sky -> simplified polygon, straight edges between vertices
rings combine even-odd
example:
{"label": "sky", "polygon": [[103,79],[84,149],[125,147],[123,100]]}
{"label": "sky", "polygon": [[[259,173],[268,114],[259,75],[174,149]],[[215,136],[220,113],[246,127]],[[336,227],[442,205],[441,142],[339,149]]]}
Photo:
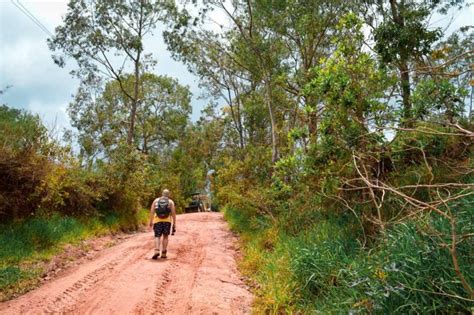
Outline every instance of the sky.
{"label": "sky", "polygon": [[[40,115],[47,127],[59,130],[70,127],[67,111],[68,105],[79,84],[78,80],[72,77],[69,73],[74,65],[71,59],[65,68],[60,68],[53,63],[46,41],[48,35],[35,24],[25,15],[9,0],[0,0],[0,91],[8,85],[12,86],[6,93],[0,96],[0,104],[6,104],[13,107],[26,109]],[[199,98],[202,93],[198,85],[198,78],[188,72],[184,65],[173,60],[165,45],[160,31],[156,31],[154,36],[145,40],[145,51],[152,52],[158,63],[154,71],[158,74],[165,74],[178,79],[181,84],[188,85],[193,95],[192,103],[193,107],[192,119],[196,120],[207,101]],[[67,0],[19,0],[51,33],[60,24],[67,9]],[[455,18],[448,31],[449,32],[461,26],[473,24],[474,5],[455,14]],[[449,22],[447,17],[432,18],[433,26],[443,26]],[[212,18],[219,23],[225,24],[225,17],[217,15]]]}
{"label": "sky", "polygon": [[[79,85],[79,81],[68,73],[74,68],[74,60],[69,60],[65,68],[61,68],[54,64],[46,42],[48,35],[25,15],[10,0],[0,0],[0,91],[8,85],[12,85],[0,98],[0,104],[6,104],[12,107],[26,109],[38,114],[42,119],[48,128],[60,131],[64,128],[71,128],[67,112],[67,107]],[[157,30],[154,36],[145,40],[145,50],[152,53],[158,63],[155,69],[155,73],[168,75],[177,79],[181,84],[189,86],[193,96],[192,102],[193,108],[192,120],[197,120],[202,109],[209,101],[199,98],[203,93],[198,86],[198,78],[191,74],[182,63],[174,61],[166,48],[161,32]],[[20,2],[51,32],[62,22],[62,16],[66,13],[68,0],[33,1],[21,0]]]}

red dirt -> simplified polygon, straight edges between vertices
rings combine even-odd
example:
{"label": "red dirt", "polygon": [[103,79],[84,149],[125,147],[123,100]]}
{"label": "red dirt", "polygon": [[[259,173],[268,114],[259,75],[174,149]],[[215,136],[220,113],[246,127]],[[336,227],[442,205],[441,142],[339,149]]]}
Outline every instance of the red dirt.
{"label": "red dirt", "polygon": [[131,237],[120,244],[105,250],[93,260],[72,268],[59,277],[32,291],[16,299],[0,304],[0,314],[72,313],[81,314],[145,314],[156,313],[161,314],[171,312],[175,314],[249,314],[252,296],[241,279],[235,261],[236,254],[235,241],[220,213],[194,213],[178,216],[177,221],[178,230],[175,236],[170,236],[167,259],[151,260],[154,249],[152,232],[140,233]]}

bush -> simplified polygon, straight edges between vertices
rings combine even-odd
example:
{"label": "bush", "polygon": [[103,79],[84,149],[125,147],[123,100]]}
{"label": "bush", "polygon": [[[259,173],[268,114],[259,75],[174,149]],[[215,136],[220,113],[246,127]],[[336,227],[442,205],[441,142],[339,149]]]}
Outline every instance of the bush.
{"label": "bush", "polygon": [[13,109],[4,106],[0,106],[0,142],[2,145],[0,148],[0,221],[12,220],[22,218],[28,216],[36,211],[39,198],[35,193],[37,188],[48,173],[51,162],[49,161],[51,146],[52,146],[47,137],[46,129],[42,124],[38,117],[21,110]]}
{"label": "bush", "polygon": [[37,188],[38,194],[42,197],[39,206],[43,214],[59,212],[66,215],[81,216],[90,216],[98,214],[97,207],[104,195],[105,186],[103,181],[94,173],[85,171],[74,165],[70,167],[66,167],[62,165],[57,165],[49,173],[43,181],[41,187]]}
{"label": "bush", "polygon": [[[380,305],[384,311],[396,311],[402,313],[418,313],[437,312],[442,313],[469,312],[471,305],[468,301],[469,297],[454,270],[452,258],[447,245],[451,243],[451,226],[448,220],[439,216],[431,215],[424,221],[412,222],[396,226],[387,236],[387,242],[383,244],[377,254],[377,258],[387,271],[387,275],[384,286],[387,293],[383,295],[374,295],[376,303]],[[461,270],[470,286],[474,285],[474,265],[472,259],[472,239],[460,240],[457,246],[457,256]],[[474,227],[469,222],[473,223],[474,209],[471,202],[465,199],[457,208],[458,227],[457,234],[463,235],[474,232]]]}
{"label": "bush", "polygon": [[1,268],[0,266],[0,290],[7,287],[12,284],[18,281],[22,278],[22,272],[19,267],[13,266],[7,266],[9,267]]}

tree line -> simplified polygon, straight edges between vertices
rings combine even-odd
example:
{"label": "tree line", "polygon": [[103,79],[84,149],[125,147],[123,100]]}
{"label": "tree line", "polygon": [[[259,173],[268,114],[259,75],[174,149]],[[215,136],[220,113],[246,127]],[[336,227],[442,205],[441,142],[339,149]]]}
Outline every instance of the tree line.
{"label": "tree line", "polygon": [[[46,212],[77,208],[133,214],[164,186],[169,187],[182,208],[190,192],[204,188],[207,171],[215,169],[212,186],[218,202],[238,224],[252,227],[247,233],[277,233],[273,244],[256,244],[268,255],[291,239],[304,249],[291,256],[286,270],[296,287],[295,298],[278,303],[257,302],[262,311],[308,310],[315,306],[342,310],[435,312],[466,311],[474,298],[469,248],[472,244],[472,155],[473,133],[471,112],[467,109],[472,92],[473,32],[469,25],[449,33],[432,23],[435,18],[448,20],[470,4],[461,0],[445,1],[321,1],[279,0],[237,1],[205,0],[192,2],[71,0],[63,21],[48,44],[59,67],[70,61],[76,64],[73,73],[81,83],[68,109],[80,154],[65,153],[65,148],[47,141],[19,149],[20,138],[2,147],[10,154],[1,170],[8,170],[0,197],[9,202],[0,212],[7,219],[25,218],[33,207]],[[157,75],[153,52],[147,51],[143,40],[155,31],[160,24],[169,51],[196,76],[210,101],[197,122],[190,122],[191,92],[172,77]],[[310,238],[334,223],[335,239],[341,245],[349,265],[340,265],[320,254],[328,243]],[[19,182],[21,166],[11,164],[12,155],[26,157],[26,151],[35,157],[31,168],[39,173],[38,158],[53,168],[27,185]],[[25,118],[37,126],[34,138],[38,142],[46,132],[36,118],[25,113],[2,108],[8,128],[22,130]],[[420,249],[416,256],[433,260],[429,267],[422,263],[411,266],[410,245]],[[442,271],[443,277],[404,277],[425,268]],[[375,262],[359,270],[351,265],[373,254]],[[258,293],[278,300],[270,287]],[[15,204],[26,192],[27,207]],[[350,264],[359,274],[343,275]],[[216,14],[226,19],[222,26],[213,20]],[[353,289],[341,295],[350,282]],[[390,243],[395,238],[406,247]],[[265,273],[264,264],[257,272]],[[29,209],[20,213],[16,209]]]}

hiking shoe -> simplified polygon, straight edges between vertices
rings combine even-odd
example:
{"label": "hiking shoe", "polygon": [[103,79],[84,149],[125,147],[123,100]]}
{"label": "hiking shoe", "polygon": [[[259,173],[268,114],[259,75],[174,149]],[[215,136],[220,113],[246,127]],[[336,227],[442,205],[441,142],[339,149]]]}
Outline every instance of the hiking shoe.
{"label": "hiking shoe", "polygon": [[166,259],[167,257],[166,253],[167,255],[167,251],[162,251],[161,258],[162,258]]}
{"label": "hiking shoe", "polygon": [[159,259],[160,253],[159,252],[157,253],[155,253],[152,257],[151,259],[156,260],[158,257]]}

